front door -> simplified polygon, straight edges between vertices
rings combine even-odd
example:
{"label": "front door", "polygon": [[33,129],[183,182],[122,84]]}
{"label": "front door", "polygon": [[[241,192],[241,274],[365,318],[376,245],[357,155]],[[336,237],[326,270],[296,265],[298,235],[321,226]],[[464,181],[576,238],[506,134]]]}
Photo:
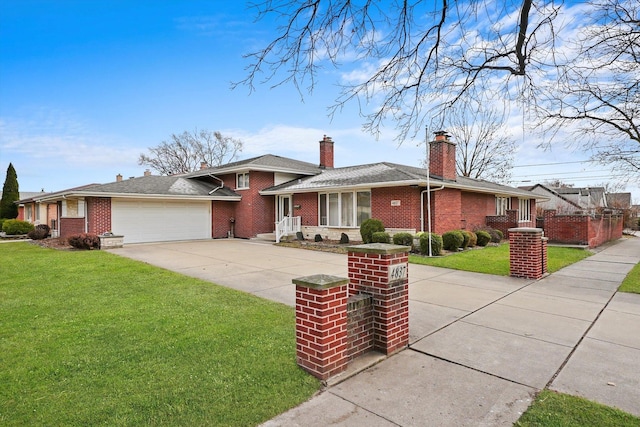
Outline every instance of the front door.
{"label": "front door", "polygon": [[291,203],[293,198],[289,195],[285,196],[278,196],[278,209],[277,218],[278,222],[282,220],[285,217],[291,216],[292,207]]}

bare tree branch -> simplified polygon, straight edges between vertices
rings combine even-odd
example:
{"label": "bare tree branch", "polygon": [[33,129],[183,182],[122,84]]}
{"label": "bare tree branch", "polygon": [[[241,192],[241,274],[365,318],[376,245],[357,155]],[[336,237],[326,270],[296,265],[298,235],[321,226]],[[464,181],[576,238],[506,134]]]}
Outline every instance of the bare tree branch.
{"label": "bare tree branch", "polygon": [[156,147],[149,148],[150,155],[140,154],[138,164],[148,166],[163,175],[168,175],[191,172],[199,169],[203,162],[210,166],[217,166],[235,159],[243,147],[242,141],[224,136],[219,131],[197,130],[190,132],[184,132],[178,135],[172,133],[170,142],[164,141]]}

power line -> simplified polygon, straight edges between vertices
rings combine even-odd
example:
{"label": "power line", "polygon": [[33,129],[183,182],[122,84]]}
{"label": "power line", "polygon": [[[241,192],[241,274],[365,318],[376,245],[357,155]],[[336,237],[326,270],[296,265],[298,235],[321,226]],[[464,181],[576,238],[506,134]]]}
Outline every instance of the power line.
{"label": "power line", "polygon": [[582,163],[590,163],[593,161],[588,160],[585,160],[581,161],[563,162],[549,163],[537,164],[523,165],[519,165],[513,166],[513,168],[530,167],[544,166],[557,165],[573,164]]}

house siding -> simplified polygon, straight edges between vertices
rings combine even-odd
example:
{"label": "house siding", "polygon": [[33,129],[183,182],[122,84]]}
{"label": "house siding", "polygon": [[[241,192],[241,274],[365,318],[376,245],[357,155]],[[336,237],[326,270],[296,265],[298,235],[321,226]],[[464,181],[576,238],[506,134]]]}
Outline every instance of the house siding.
{"label": "house siding", "polygon": [[295,205],[299,205],[301,209],[294,210],[293,215],[301,217],[301,226],[318,226],[318,193],[302,193],[293,195],[292,204]]}

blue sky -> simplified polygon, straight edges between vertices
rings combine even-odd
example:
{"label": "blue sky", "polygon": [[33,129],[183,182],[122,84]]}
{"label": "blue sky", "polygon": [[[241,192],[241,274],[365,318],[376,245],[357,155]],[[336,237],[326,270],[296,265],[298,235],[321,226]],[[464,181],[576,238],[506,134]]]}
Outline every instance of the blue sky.
{"label": "blue sky", "polygon": [[[270,21],[255,22],[255,13],[243,1],[51,1],[3,0],[0,4],[0,173],[2,178],[10,161],[16,167],[21,191],[54,191],[85,184],[112,182],[118,173],[126,177],[143,175],[145,167],[136,164],[139,154],[169,138],[170,134],[204,128],[242,139],[245,144],[241,159],[270,153],[316,163],[318,159],[318,141],[326,134],[334,138],[336,166],[386,161],[418,166],[424,157],[424,141],[405,141],[400,147],[395,140],[396,132],[389,123],[378,139],[361,131],[362,120],[357,105],[350,105],[330,120],[326,109],[337,96],[341,70],[327,69],[319,76],[316,90],[302,99],[293,86],[283,86],[273,89],[261,84],[252,94],[245,86],[231,90],[231,82],[243,79],[248,62],[241,56],[258,49],[273,37],[274,23]],[[518,145],[516,165],[544,164],[539,167],[518,167],[513,170],[514,185],[522,185],[521,180],[539,181],[556,177],[583,187],[604,182],[612,172],[580,162],[587,157],[557,144],[551,152],[537,149],[539,138],[523,132],[516,114],[510,122]],[[626,187],[633,192],[636,203],[640,202],[640,188]],[[573,162],[561,165],[548,165],[556,162]]]}

